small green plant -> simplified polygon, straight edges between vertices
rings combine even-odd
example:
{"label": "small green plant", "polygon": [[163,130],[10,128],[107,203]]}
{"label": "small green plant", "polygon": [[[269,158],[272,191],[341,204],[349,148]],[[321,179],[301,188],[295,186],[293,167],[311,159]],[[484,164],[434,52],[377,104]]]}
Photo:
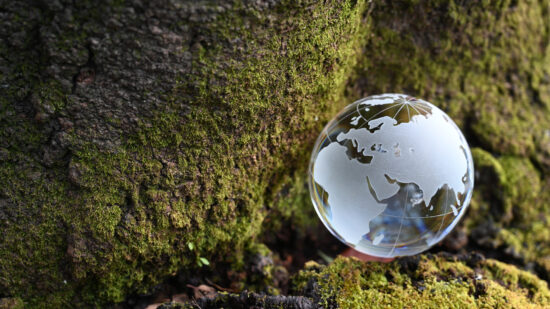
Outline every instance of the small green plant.
{"label": "small green plant", "polygon": [[333,258],[320,250],[317,251],[317,252],[320,257],[328,264],[332,263],[334,259],[335,258]]}
{"label": "small green plant", "polygon": [[[196,262],[199,267],[205,266],[209,266],[210,264],[210,262],[204,257],[200,257],[197,253],[196,255]],[[194,243],[192,242],[188,242],[187,245],[190,251],[194,251],[195,247]]]}

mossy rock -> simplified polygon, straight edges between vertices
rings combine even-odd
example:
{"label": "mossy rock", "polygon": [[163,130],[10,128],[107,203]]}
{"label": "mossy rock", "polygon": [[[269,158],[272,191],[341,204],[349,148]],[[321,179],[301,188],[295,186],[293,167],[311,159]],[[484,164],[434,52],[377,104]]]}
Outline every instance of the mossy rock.
{"label": "mossy rock", "polygon": [[491,259],[485,259],[479,255],[461,256],[457,257],[438,255],[422,255],[413,257],[402,258],[390,263],[365,263],[352,258],[338,258],[328,266],[322,266],[311,264],[294,277],[295,294],[308,296],[319,306],[326,308],[496,308],[546,308],[550,302],[550,291],[546,282],[527,272],[510,265]]}

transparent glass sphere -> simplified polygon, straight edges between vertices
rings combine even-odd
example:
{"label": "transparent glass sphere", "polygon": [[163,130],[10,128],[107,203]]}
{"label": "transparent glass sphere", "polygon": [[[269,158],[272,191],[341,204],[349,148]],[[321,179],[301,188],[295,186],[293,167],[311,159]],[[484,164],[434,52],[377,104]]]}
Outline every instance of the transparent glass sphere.
{"label": "transparent glass sphere", "polygon": [[462,133],[453,121],[441,110],[429,102],[401,94],[383,94],[364,98],[348,106],[326,125],[315,144],[309,167],[309,189],[314,206],[321,220],[334,236],[360,252],[377,257],[391,257],[417,254],[427,249],[441,240],[451,231],[465,212],[470,200],[474,183],[473,161],[469,147]]}

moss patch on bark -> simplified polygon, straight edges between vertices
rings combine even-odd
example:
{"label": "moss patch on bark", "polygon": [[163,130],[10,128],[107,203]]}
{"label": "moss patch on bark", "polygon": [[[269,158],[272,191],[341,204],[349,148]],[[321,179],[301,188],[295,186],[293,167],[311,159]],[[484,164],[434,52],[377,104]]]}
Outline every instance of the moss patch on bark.
{"label": "moss patch on bark", "polygon": [[[329,2],[322,5],[312,2],[236,2],[219,6],[210,4],[136,4],[108,1],[97,7],[89,3],[55,3],[34,7],[29,4],[6,4],[4,22],[13,29],[29,24],[19,37],[6,34],[2,52],[2,83],[8,90],[1,100],[1,126],[0,201],[2,238],[0,244],[1,296],[19,297],[31,306],[46,303],[57,306],[94,305],[122,301],[128,293],[145,293],[157,282],[183,268],[197,269],[207,261],[232,260],[239,266],[245,247],[256,240],[264,216],[272,206],[274,190],[298,164],[315,134],[341,98],[359,48],[364,41],[364,1]],[[122,45],[126,46],[122,53],[115,52]],[[21,16],[28,10],[33,16]]]}
{"label": "moss patch on bark", "polygon": [[[346,93],[348,103],[365,96],[384,92],[405,93],[428,100],[448,113],[464,132],[473,150],[476,173],[474,194],[470,209],[457,229],[469,235],[469,246],[493,252],[538,273],[541,277],[548,278],[549,268],[550,231],[549,202],[550,182],[548,175],[550,170],[550,25],[546,22],[550,17],[550,4],[539,1],[489,1],[481,3],[468,3],[432,1],[379,1],[374,3],[370,16],[366,41]],[[289,194],[280,199],[281,210],[276,217],[305,222],[293,213],[312,214],[308,190],[301,190],[307,180],[297,177],[294,184],[285,188]]]}

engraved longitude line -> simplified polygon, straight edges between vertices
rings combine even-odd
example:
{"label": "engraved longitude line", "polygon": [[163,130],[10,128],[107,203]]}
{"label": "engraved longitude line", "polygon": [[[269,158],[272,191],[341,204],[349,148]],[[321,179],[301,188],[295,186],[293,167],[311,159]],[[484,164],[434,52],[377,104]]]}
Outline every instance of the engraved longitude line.
{"label": "engraved longitude line", "polygon": [[406,209],[406,202],[408,199],[408,192],[407,190],[406,195],[403,205],[404,203],[403,210],[403,214],[401,218],[400,228],[399,229],[396,239],[393,246],[391,250],[388,254],[387,257],[390,257],[393,252],[394,252],[395,248],[400,236],[400,234],[402,230],[403,222],[405,217]]}
{"label": "engraved longitude line", "polygon": [[[329,132],[330,131],[334,131],[334,128],[338,125],[331,122],[330,121],[328,125],[327,123],[327,127],[324,128],[323,131],[326,137],[330,142],[330,143],[335,142],[335,141],[331,139]],[[352,118],[352,115],[347,115],[340,119],[339,123],[345,121],[343,120],[349,121],[348,117],[349,118]],[[323,144],[322,142],[321,145]],[[330,127],[329,125],[330,123]]]}
{"label": "engraved longitude line", "polygon": [[423,114],[421,113],[419,113],[421,112],[412,105],[409,105],[419,114]]}
{"label": "engraved longitude line", "polygon": [[365,121],[367,121],[362,115],[359,109],[359,108],[363,102],[362,102],[358,104],[357,103],[356,110],[356,111],[359,116],[360,117]]}
{"label": "engraved longitude line", "polygon": [[413,104],[417,107],[420,107],[425,110],[427,109],[427,105],[423,103],[420,102],[417,102]]}
{"label": "engraved longitude line", "polygon": [[400,108],[399,109],[392,118],[395,120],[395,118],[399,113],[401,110],[405,105],[406,104],[402,104]]}
{"label": "engraved longitude line", "polygon": [[[324,215],[329,215],[327,212],[327,204],[326,206],[323,197],[324,193],[326,192],[322,186],[318,186],[321,188],[322,193],[319,193],[319,189],[318,191],[316,184],[315,186],[314,184],[316,193],[317,199],[318,197],[320,201],[324,210],[324,212],[323,213],[320,208],[319,211]],[[332,217],[332,213],[330,213],[330,217]],[[330,210],[330,206],[329,204],[329,208]]]}
{"label": "engraved longitude line", "polygon": [[358,128],[364,128],[367,124],[368,126],[369,121],[374,117],[380,113],[381,113],[388,109],[393,107],[393,106],[383,110],[371,117],[372,118],[366,119],[364,118],[359,110],[359,105],[361,104],[358,104],[356,110],[360,117],[363,119],[365,123]]}
{"label": "engraved longitude line", "polygon": [[384,112],[385,111],[395,107],[397,107],[393,105],[395,103],[389,103],[392,104],[392,106],[391,106],[380,111],[368,119],[367,122],[371,120],[378,115]]}
{"label": "engraved longitude line", "polygon": [[[445,211],[448,211],[448,196],[449,192],[450,191],[446,190],[445,201]],[[435,235],[437,236],[440,232],[444,223],[445,217],[444,215],[442,218],[442,220],[440,226],[438,230]]]}
{"label": "engraved longitude line", "polygon": [[[419,219],[430,218],[434,218],[448,215],[453,213],[455,212],[450,211],[448,212],[436,215],[430,216],[425,216],[409,217],[405,217],[405,219]],[[390,215],[384,214],[380,214],[379,216],[387,217],[400,218],[402,217],[400,216]],[[457,208],[457,212],[459,212],[461,208]]]}
{"label": "engraved longitude line", "polygon": [[327,139],[332,143],[333,142],[330,137],[330,136],[327,131],[325,127],[324,134],[325,134]]}
{"label": "engraved longitude line", "polygon": [[423,104],[418,104],[417,102],[416,107],[423,111],[427,113],[428,113],[430,112],[426,109],[427,108],[422,105]]}
{"label": "engraved longitude line", "polygon": [[409,104],[406,105],[407,108],[408,118],[410,122],[411,116],[410,115]]}

